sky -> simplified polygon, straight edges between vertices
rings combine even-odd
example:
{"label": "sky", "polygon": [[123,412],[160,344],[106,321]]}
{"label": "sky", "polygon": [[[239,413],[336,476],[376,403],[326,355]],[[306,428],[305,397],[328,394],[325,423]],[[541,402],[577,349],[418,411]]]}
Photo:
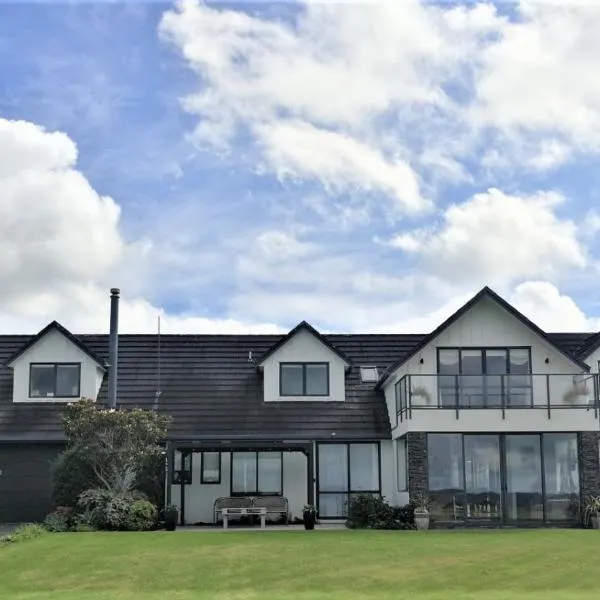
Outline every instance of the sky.
{"label": "sky", "polygon": [[107,332],[110,287],[121,288],[121,333],[156,332],[158,315],[164,333],[283,333],[303,319],[325,332],[429,332],[486,284],[547,331],[600,331],[600,79],[600,1],[435,2],[414,0],[270,2],[0,1],[0,333],[34,333],[54,318],[76,333]]}

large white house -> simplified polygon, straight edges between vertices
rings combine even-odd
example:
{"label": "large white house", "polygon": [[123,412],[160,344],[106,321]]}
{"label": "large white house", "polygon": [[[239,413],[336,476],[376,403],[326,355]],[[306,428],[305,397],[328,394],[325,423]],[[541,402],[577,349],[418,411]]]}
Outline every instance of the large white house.
{"label": "large white house", "polygon": [[[420,493],[428,495],[436,524],[580,524],[584,498],[600,494],[599,441],[599,393],[600,333],[550,334],[541,329],[487,287],[430,334],[322,335],[304,321],[286,335],[119,335],[118,340],[118,369],[113,371],[120,409],[139,405],[170,415],[173,419],[165,445],[167,460],[166,501],[179,505],[182,524],[213,523],[216,500],[223,498],[286,498],[290,519],[300,517],[304,504],[316,504],[320,520],[344,518],[348,498],[359,493],[379,494],[398,506]],[[0,523],[38,519],[51,509],[49,464],[62,447],[61,413],[65,403],[85,397],[108,403],[109,335],[73,335],[55,321],[35,336],[0,336]]]}

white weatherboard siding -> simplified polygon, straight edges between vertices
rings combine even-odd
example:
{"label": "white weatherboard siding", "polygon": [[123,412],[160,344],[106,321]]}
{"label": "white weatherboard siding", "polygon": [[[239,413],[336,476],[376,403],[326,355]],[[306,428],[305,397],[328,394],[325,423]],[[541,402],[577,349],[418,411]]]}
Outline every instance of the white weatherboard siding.
{"label": "white weatherboard siding", "polygon": [[[551,418],[547,416],[547,383],[546,374],[550,374],[550,399],[553,404],[565,404],[564,393],[573,386],[573,376],[583,373],[580,367],[491,299],[484,298],[398,369],[385,385],[385,395],[394,438],[403,435],[408,431],[577,431],[597,429],[598,423],[593,412],[576,408],[552,409]],[[429,393],[432,406],[437,404],[437,378],[431,375],[437,373],[437,348],[455,348],[475,347],[530,347],[534,404],[540,408],[528,409],[507,409],[505,420],[500,409],[461,409],[458,420],[453,409],[413,410],[412,419],[396,424],[395,394],[394,385],[405,375],[410,374],[412,388],[425,387]],[[575,403],[586,406],[594,399],[591,394],[577,399]],[[426,406],[426,401],[418,397],[413,397],[412,402],[414,408],[420,400]]]}
{"label": "white weatherboard siding", "polygon": [[600,347],[598,349],[583,359],[585,363],[589,365],[593,373],[599,373],[600,351]]}
{"label": "white weatherboard siding", "polygon": [[[266,359],[263,365],[264,373],[264,400],[288,402],[293,401],[345,401],[345,372],[346,362],[307,330],[301,330]],[[303,396],[285,397],[280,396],[279,375],[279,365],[283,362],[329,362],[329,396]]]}
{"label": "white weatherboard siding", "polygon": [[30,368],[30,363],[81,363],[80,396],[96,400],[104,375],[104,371],[97,362],[71,342],[68,338],[56,330],[51,330],[24,353],[16,359],[13,365],[14,376],[13,391],[13,399],[14,403],[27,402],[45,403],[58,402],[72,402],[77,399],[56,397],[48,398],[29,398]]}
{"label": "white weatherboard siding", "polygon": [[[184,486],[185,500],[185,518],[186,524],[202,523],[213,523],[213,511],[214,503],[219,497],[230,497],[230,486],[231,454],[224,451],[221,456],[221,482],[217,484],[201,484],[201,457],[199,452],[192,455],[192,484]],[[283,452],[283,494],[288,500],[289,511],[291,519],[302,516],[302,509],[308,500],[307,487],[307,457],[301,452]],[[180,508],[181,485],[171,485],[171,502]]]}

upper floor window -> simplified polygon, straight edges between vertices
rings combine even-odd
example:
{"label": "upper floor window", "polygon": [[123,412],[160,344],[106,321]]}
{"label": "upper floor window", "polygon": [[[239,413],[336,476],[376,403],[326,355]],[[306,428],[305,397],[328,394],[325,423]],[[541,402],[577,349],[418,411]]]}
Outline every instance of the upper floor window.
{"label": "upper floor window", "polygon": [[532,401],[531,358],[530,348],[439,348],[438,353],[438,376],[439,402],[441,406],[453,406],[457,405],[471,407],[528,406]]}
{"label": "upper floor window", "polygon": [[280,363],[280,396],[329,396],[329,363]]}
{"label": "upper floor window", "polygon": [[29,397],[32,398],[76,398],[80,396],[80,377],[81,367],[80,363],[32,363],[30,366],[30,374]]}

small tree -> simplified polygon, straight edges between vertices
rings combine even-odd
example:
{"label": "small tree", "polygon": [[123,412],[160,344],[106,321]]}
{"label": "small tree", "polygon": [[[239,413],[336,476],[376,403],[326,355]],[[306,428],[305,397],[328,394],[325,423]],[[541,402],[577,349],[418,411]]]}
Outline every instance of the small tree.
{"label": "small tree", "polygon": [[158,473],[157,466],[161,461],[162,448],[159,443],[166,435],[169,418],[144,409],[116,410],[99,407],[91,401],[84,400],[68,405],[63,420],[63,425],[68,445],[55,464],[53,471],[55,501],[72,504],[82,492],[91,488],[101,488],[117,493],[123,493],[149,485],[155,489],[163,483],[153,482],[147,471]]}

